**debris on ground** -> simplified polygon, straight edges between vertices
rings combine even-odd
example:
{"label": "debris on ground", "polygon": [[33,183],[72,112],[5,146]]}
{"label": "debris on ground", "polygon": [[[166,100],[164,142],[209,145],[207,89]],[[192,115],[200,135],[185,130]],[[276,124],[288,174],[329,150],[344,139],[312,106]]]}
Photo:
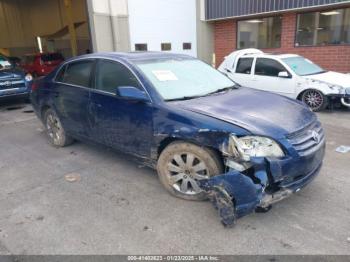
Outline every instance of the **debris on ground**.
{"label": "debris on ground", "polygon": [[44,216],[41,215],[35,218],[37,219],[35,220],[39,221],[43,221],[44,220]]}
{"label": "debris on ground", "polygon": [[349,153],[350,151],[350,146],[340,145],[342,146],[339,146],[336,150],[336,152],[346,154],[344,153]]}
{"label": "debris on ground", "polygon": [[79,182],[81,179],[81,177],[79,173],[70,173],[65,175],[65,179],[67,182],[71,182],[71,183],[75,182]]}

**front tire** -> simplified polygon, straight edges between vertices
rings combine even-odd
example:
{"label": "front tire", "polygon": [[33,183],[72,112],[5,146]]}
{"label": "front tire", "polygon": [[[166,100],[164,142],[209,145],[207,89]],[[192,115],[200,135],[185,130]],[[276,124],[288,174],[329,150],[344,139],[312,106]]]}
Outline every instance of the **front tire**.
{"label": "front tire", "polygon": [[311,89],[304,91],[301,97],[301,100],[308,106],[309,106],[312,111],[317,112],[321,111],[327,108],[329,101],[327,97],[321,92],[315,89]]}
{"label": "front tire", "polygon": [[204,179],[208,179],[213,176],[221,174],[223,171],[223,167],[222,162],[219,158],[216,153],[208,149],[200,147],[190,143],[182,142],[173,142],[163,150],[158,160],[157,167],[158,175],[161,182],[170,194],[183,199],[199,201],[207,199],[206,193],[201,190],[196,181]]}
{"label": "front tire", "polygon": [[45,111],[44,117],[44,121],[46,133],[50,143],[51,144],[56,147],[64,147],[69,145],[73,143],[73,139],[67,135],[63,127],[59,118],[55,112],[55,111],[50,108]]}

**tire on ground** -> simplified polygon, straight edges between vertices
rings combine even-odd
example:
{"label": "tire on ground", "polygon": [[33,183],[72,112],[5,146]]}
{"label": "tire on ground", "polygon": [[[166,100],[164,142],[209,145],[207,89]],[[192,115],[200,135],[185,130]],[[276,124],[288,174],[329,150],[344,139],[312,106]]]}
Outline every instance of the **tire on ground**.
{"label": "tire on ground", "polygon": [[[314,89],[308,89],[304,91],[300,97],[301,102],[302,101],[308,106],[313,110],[311,111],[317,112],[321,111],[327,108],[329,101],[328,97],[324,95],[321,91]],[[310,93],[311,92],[318,94],[319,96],[322,100],[322,104],[318,105],[320,106],[313,107],[308,103],[307,98],[307,97]]]}
{"label": "tire on ground", "polygon": [[[47,136],[50,143],[52,145],[56,147],[64,147],[69,145],[73,143],[75,141],[70,136],[66,135],[66,133],[63,127],[59,118],[53,109],[49,108],[44,112],[44,125]],[[58,139],[53,139],[53,138],[50,134],[48,126],[48,119],[50,116],[54,118],[57,122],[60,127]]]}
{"label": "tire on ground", "polygon": [[194,195],[186,194],[180,192],[175,189],[172,185],[169,180],[170,173],[167,169],[167,165],[174,155],[177,154],[190,153],[198,157],[205,163],[210,177],[223,173],[223,164],[217,153],[209,149],[205,148],[186,142],[177,141],[168,145],[162,152],[158,160],[157,167],[158,176],[160,181],[167,191],[174,196],[187,200],[201,201],[207,199],[206,193],[202,192]]}

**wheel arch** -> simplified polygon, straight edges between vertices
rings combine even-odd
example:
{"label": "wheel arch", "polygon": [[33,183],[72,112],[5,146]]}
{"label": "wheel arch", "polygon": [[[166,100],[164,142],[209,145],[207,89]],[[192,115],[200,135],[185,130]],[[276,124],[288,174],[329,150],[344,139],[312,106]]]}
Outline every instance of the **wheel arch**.
{"label": "wheel arch", "polygon": [[222,152],[217,148],[213,146],[205,145],[201,144],[197,141],[190,139],[183,138],[177,137],[167,137],[160,141],[160,142],[158,146],[157,159],[158,160],[161,154],[164,150],[166,147],[175,142],[179,142],[188,143],[207,149],[210,153],[214,154],[214,157],[217,157],[221,162],[223,166],[224,164],[224,158]]}
{"label": "wheel arch", "polygon": [[41,108],[40,112],[40,116],[43,121],[44,119],[43,118],[45,114],[46,111],[52,107],[47,104],[44,104]]}

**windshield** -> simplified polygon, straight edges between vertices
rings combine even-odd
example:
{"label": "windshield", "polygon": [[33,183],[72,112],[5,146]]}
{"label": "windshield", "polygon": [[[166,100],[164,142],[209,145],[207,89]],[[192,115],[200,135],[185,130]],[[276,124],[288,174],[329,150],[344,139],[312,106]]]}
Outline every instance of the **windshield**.
{"label": "windshield", "polygon": [[173,100],[185,98],[192,98],[210,94],[225,88],[229,88],[235,86],[235,83],[219,72],[203,62],[193,59],[186,60],[165,60],[153,62],[146,62],[138,63],[138,66],[152,83],[156,89],[165,100]]}
{"label": "windshield", "polygon": [[323,73],[326,71],[320,67],[309,60],[305,58],[300,56],[296,56],[296,57],[283,58],[282,60],[298,75],[303,76],[317,74]]}

